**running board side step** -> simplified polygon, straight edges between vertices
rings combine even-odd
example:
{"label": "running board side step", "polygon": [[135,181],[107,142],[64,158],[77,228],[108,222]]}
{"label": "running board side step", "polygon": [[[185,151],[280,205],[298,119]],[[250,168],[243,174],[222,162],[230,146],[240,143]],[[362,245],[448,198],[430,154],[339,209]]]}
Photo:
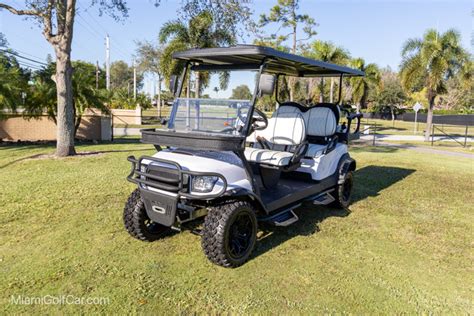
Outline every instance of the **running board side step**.
{"label": "running board side step", "polygon": [[314,205],[327,205],[335,201],[335,199],[332,194],[329,194],[335,190],[333,189],[332,189],[322,193],[311,199]]}
{"label": "running board side step", "polygon": [[285,227],[290,225],[298,221],[299,219],[297,215],[292,211],[294,210],[291,210],[287,212],[282,214],[273,220],[272,223],[276,226]]}
{"label": "running board side step", "polygon": [[267,222],[275,226],[284,227],[288,226],[298,221],[299,217],[295,214],[293,210],[301,205],[301,204],[294,206],[293,207],[282,211],[274,215],[258,219],[261,221]]}

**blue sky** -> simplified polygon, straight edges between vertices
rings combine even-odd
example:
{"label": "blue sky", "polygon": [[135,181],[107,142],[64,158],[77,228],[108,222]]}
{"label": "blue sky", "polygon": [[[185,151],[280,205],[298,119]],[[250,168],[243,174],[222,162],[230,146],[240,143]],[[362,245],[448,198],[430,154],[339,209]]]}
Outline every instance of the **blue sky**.
{"label": "blue sky", "polygon": [[[374,62],[382,66],[390,66],[396,70],[400,61],[400,48],[406,39],[412,37],[420,37],[427,28],[438,28],[441,32],[451,27],[461,31],[463,46],[471,50],[471,33],[473,29],[472,1],[454,0],[450,1],[406,0],[393,1],[379,0],[301,0],[301,13],[310,14],[318,23],[316,39],[329,40],[348,49],[353,57],[362,57],[368,62]],[[111,38],[111,61],[121,59],[131,62],[136,40],[156,40],[158,31],[163,23],[177,17],[176,11],[179,7],[180,0],[161,0],[161,6],[155,9],[153,0],[143,0],[129,1],[131,15],[125,22],[117,22],[105,16],[100,17],[95,7],[87,10],[90,0],[78,0],[79,14],[75,28],[72,58],[103,64],[105,58],[104,37],[107,31]],[[4,11],[0,11],[0,32],[5,34],[11,47],[21,52],[44,60],[48,53],[53,55],[53,51],[42,36],[40,30],[31,20],[27,20]],[[253,8],[256,16],[268,11],[276,2],[276,0],[254,0]],[[19,0],[1,1],[16,6],[24,1]],[[242,42],[251,43],[253,37],[247,37]],[[147,80],[145,89],[150,90],[152,84]],[[272,31],[271,26],[266,31]]]}

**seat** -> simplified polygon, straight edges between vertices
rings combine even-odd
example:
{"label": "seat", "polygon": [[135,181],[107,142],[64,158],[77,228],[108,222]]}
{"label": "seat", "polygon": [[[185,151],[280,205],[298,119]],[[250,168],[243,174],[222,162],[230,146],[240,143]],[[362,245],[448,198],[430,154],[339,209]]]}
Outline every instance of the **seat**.
{"label": "seat", "polygon": [[250,161],[267,164],[275,166],[287,166],[290,162],[291,158],[293,157],[293,153],[289,152],[281,151],[275,151],[258,148],[246,148],[244,153],[247,160]]}
{"label": "seat", "polygon": [[304,116],[307,128],[307,136],[309,145],[304,157],[311,158],[315,158],[327,153],[333,149],[337,143],[336,131],[338,122],[338,119],[334,110],[328,106],[314,106],[304,113]]}
{"label": "seat", "polygon": [[248,161],[280,167],[284,167],[288,166],[293,162],[297,163],[299,161],[298,156],[298,148],[305,143],[306,133],[306,128],[303,115],[298,111],[287,112],[283,111],[277,111],[272,118],[269,119],[267,127],[263,130],[255,131],[247,140],[254,143],[254,147],[246,148],[244,154]]}

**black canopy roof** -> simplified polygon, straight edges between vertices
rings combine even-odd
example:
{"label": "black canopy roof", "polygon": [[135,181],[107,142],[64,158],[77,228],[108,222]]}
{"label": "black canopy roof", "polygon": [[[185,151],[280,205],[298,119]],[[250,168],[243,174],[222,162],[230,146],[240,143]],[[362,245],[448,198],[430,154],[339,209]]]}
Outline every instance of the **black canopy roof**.
{"label": "black canopy roof", "polygon": [[175,59],[190,61],[196,63],[193,68],[194,70],[241,69],[258,69],[263,60],[266,59],[266,65],[265,72],[269,73],[286,75],[290,76],[307,77],[338,76],[342,74],[345,76],[364,76],[364,72],[351,68],[320,61],[300,56],[279,51],[269,47],[250,45],[239,45],[229,47],[198,49],[192,49],[172,54]]}

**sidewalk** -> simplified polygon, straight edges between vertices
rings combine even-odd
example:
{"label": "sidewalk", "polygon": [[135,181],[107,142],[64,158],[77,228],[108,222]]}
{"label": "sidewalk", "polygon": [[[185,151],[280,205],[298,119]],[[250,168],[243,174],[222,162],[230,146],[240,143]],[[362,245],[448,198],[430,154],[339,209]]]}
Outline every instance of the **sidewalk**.
{"label": "sidewalk", "polygon": [[[396,135],[380,134],[376,134],[376,140],[379,141],[420,141],[420,142],[424,141],[424,136],[420,135]],[[455,140],[461,143],[464,143],[465,139],[464,137],[453,137],[454,139],[444,136],[435,136],[433,141],[449,141],[454,142]],[[368,140],[373,140],[374,136],[373,133],[369,135],[361,135],[359,139],[370,141]],[[474,137],[467,137],[467,142],[474,142]]]}
{"label": "sidewalk", "polygon": [[458,152],[446,150],[436,149],[430,147],[422,146],[408,145],[389,143],[384,142],[380,142],[376,144],[378,145],[377,146],[389,147],[393,147],[403,149],[413,150],[418,152],[430,154],[436,154],[457,157],[461,157],[465,158],[474,159],[474,154],[468,153]]}

